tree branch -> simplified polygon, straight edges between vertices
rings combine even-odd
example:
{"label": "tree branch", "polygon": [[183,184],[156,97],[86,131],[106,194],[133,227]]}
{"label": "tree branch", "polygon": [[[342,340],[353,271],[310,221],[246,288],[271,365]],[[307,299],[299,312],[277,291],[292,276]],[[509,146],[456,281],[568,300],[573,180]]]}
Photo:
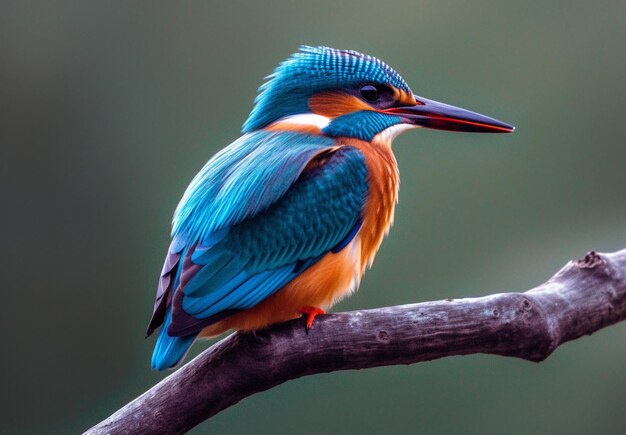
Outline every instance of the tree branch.
{"label": "tree branch", "polygon": [[410,364],[449,356],[482,353],[516,357],[536,362],[544,360],[560,345],[626,319],[626,249],[610,254],[588,253],[583,259],[569,263],[547,282],[524,293],[505,293],[476,298],[440,301],[334,314],[316,317],[314,328],[307,337],[302,320],[289,321],[252,334],[235,333],[215,344],[189,363],[88,431],[89,434],[128,433],[136,434],[165,433],[182,433],[252,394],[264,391],[289,380],[318,373],[399,364]]}

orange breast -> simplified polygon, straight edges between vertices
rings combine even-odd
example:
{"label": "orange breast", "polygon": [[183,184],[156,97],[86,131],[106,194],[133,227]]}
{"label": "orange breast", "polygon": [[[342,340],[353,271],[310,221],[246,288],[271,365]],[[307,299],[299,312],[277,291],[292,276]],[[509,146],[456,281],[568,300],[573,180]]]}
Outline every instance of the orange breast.
{"label": "orange breast", "polygon": [[369,193],[363,212],[363,225],[357,236],[361,241],[361,275],[367,265],[371,265],[383,238],[388,232],[393,222],[395,207],[397,202],[399,185],[399,174],[396,160],[391,149],[390,143],[376,141],[371,143],[353,139],[344,143],[357,148],[365,155],[368,172]]}
{"label": "orange breast", "polygon": [[385,143],[370,143],[357,140],[342,140],[340,145],[348,145],[358,148],[365,157],[368,173],[369,192],[363,211],[363,224],[356,236],[344,249],[337,253],[329,253],[280,290],[254,307],[234,314],[217,323],[206,328],[201,332],[200,336],[208,337],[218,335],[229,329],[250,331],[265,327],[269,325],[299,317],[298,310],[306,305],[327,309],[355,290],[366,267],[371,264],[383,238],[392,224],[399,183],[397,164],[389,145]]}

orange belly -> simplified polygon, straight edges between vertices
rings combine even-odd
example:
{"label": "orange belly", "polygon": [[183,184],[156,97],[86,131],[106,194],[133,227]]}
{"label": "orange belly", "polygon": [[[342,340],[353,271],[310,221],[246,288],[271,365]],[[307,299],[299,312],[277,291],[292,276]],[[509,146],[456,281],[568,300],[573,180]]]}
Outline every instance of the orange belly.
{"label": "orange belly", "polygon": [[263,328],[272,324],[287,321],[301,316],[298,310],[305,306],[312,306],[321,308],[325,310],[355,290],[362,273],[360,257],[360,241],[358,235],[354,240],[338,253],[328,253],[323,258],[281,289],[252,308],[238,312],[202,330],[199,337],[209,337],[218,335],[230,329],[249,331]]}

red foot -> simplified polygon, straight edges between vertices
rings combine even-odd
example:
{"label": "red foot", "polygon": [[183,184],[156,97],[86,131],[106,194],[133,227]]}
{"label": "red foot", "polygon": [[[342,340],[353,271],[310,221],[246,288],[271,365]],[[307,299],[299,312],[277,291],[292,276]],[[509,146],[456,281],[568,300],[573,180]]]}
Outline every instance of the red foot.
{"label": "red foot", "polygon": [[322,314],[326,314],[326,312],[320,308],[309,306],[304,306],[297,311],[303,315],[307,315],[306,328],[305,328],[307,333],[313,326],[314,320],[316,316]]}

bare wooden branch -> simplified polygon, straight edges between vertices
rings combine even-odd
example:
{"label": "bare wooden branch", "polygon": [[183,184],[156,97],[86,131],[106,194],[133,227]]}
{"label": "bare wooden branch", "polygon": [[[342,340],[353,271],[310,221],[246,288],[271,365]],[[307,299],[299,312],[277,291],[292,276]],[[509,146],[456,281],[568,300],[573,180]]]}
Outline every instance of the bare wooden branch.
{"label": "bare wooden branch", "polygon": [[189,363],[97,425],[86,432],[90,434],[124,433],[128,434],[183,433],[201,422],[247,397],[293,379],[312,374],[397,364],[410,364],[449,356],[481,353],[516,357],[536,362],[544,360],[560,345],[626,319],[626,249],[610,254],[589,253],[581,260],[570,262],[546,283],[524,293],[505,293],[470,299],[448,300],[334,314],[316,317],[314,329],[307,335],[302,320],[295,320],[252,334],[235,333],[215,344]]}

